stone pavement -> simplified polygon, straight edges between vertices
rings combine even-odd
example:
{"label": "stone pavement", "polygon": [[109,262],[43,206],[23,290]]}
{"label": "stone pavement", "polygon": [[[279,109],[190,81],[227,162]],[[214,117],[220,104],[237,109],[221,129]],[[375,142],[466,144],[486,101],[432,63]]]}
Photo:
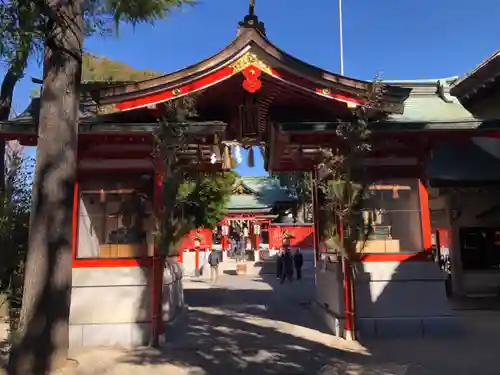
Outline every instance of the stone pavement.
{"label": "stone pavement", "polygon": [[[302,282],[282,285],[273,277],[266,279],[238,276],[223,275],[215,286],[203,280],[185,281],[186,302],[190,305],[186,329],[161,351],[146,348],[133,350],[111,349],[94,349],[74,354],[79,365],[56,373],[67,375],[151,375],[155,374],[184,375],[231,375],[235,374],[252,375],[279,374],[371,375],[495,375],[500,374],[497,345],[500,334],[500,314],[496,312],[464,312],[464,319],[471,328],[466,337],[440,340],[400,340],[364,342],[360,344],[341,340],[324,333],[320,324],[309,312],[310,293],[314,290],[314,280],[309,279]],[[493,334],[488,334],[493,326]]]}

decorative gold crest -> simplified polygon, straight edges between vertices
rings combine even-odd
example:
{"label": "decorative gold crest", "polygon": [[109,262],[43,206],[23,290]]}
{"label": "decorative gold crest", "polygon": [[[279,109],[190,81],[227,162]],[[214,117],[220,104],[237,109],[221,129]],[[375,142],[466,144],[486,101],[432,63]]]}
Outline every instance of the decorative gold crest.
{"label": "decorative gold crest", "polygon": [[119,111],[115,106],[114,104],[111,104],[107,105],[98,105],[97,110],[97,114],[100,115],[104,115],[114,113]]}
{"label": "decorative gold crest", "polygon": [[240,72],[252,65],[258,68],[262,71],[270,75],[273,75],[271,67],[259,59],[257,55],[251,52],[247,52],[242,56],[234,63],[229,66],[233,68],[235,74],[236,73]]}

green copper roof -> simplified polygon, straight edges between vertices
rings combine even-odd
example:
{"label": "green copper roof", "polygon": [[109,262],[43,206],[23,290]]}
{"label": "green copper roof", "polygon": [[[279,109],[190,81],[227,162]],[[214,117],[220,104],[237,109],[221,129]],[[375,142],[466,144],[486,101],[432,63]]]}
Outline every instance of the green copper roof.
{"label": "green copper roof", "polygon": [[242,185],[245,190],[245,194],[233,194],[228,205],[228,211],[237,211],[241,212],[254,211],[265,212],[271,210],[274,205],[279,202],[293,202],[295,198],[292,192],[280,186],[279,182],[273,178],[265,176],[259,176],[257,177],[242,177],[235,182],[234,188],[236,189]]}
{"label": "green copper roof", "polygon": [[384,81],[384,83],[410,88],[412,89],[409,97],[404,104],[404,113],[399,115],[391,115],[387,121],[402,123],[455,123],[474,122],[478,121],[471,113],[464,108],[456,98],[451,96],[449,92],[451,84],[456,81],[458,77],[449,77],[451,78],[418,80],[411,81],[407,80],[399,81]]}

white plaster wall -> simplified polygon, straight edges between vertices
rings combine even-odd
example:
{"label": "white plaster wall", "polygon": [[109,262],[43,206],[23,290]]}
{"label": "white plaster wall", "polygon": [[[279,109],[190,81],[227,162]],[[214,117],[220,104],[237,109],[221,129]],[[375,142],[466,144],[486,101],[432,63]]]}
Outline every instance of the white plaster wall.
{"label": "white plaster wall", "polygon": [[184,251],[183,253],[182,262],[183,269],[186,276],[194,276],[195,274],[195,259],[196,255],[195,252],[188,251]]}
{"label": "white plaster wall", "polygon": [[86,205],[82,199],[80,199],[79,213],[78,254],[78,258],[94,258],[99,256],[99,239],[97,234],[96,229],[92,224],[89,216],[93,213],[92,209],[96,210],[93,205]]}
{"label": "white plaster wall", "polygon": [[199,269],[196,269],[196,252],[192,251],[183,251],[182,263],[183,271],[186,276],[199,276],[199,270],[203,270],[204,266],[208,263],[208,254],[210,253],[204,250],[199,250]]}

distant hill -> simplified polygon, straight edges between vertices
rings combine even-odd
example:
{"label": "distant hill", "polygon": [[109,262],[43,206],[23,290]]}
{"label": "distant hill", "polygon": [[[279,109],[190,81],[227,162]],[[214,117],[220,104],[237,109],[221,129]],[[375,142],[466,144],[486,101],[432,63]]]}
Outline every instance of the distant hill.
{"label": "distant hill", "polygon": [[104,82],[109,82],[140,81],[157,77],[165,74],[148,70],[138,70],[133,68],[129,65],[103,57],[99,57],[86,53],[83,56],[83,62],[82,81],[85,82],[99,81]]}

